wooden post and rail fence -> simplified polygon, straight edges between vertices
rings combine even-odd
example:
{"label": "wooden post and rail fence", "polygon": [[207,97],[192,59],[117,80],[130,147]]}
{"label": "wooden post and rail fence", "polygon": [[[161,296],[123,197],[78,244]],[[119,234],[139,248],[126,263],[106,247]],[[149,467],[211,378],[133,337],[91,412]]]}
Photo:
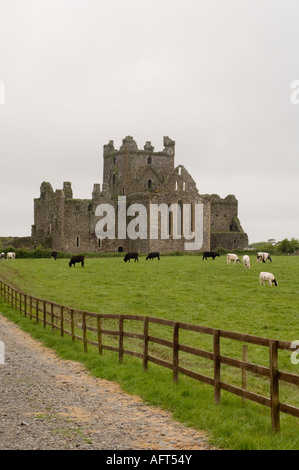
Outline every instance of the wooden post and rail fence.
{"label": "wooden post and rail fence", "polygon": [[[245,399],[270,407],[272,430],[277,432],[280,428],[280,411],[299,418],[299,408],[279,401],[279,383],[284,382],[299,387],[299,375],[278,370],[278,350],[293,351],[291,343],[284,341],[244,334],[203,326],[145,316],[108,314],[101,314],[74,309],[60,304],[28,295],[0,280],[0,294],[3,300],[24,315],[37,322],[42,322],[45,328],[48,324],[54,332],[55,328],[60,331],[61,336],[67,335],[71,336],[72,341],[78,340],[83,342],[84,352],[88,352],[88,344],[93,345],[98,349],[98,353],[102,355],[104,350],[110,350],[118,353],[119,361],[122,362],[124,354],[139,358],[143,363],[143,369],[147,371],[149,362],[165,367],[173,371],[173,382],[177,383],[180,373],[214,387],[214,402],[219,405],[221,401],[221,389]],[[247,345],[243,345],[242,361],[221,355],[221,342],[223,338],[266,347],[269,352],[269,367],[247,362]],[[188,369],[180,365],[179,352],[188,353],[195,356],[211,360],[213,364],[213,378]],[[179,333],[184,330],[210,335],[213,341],[213,352],[204,350],[181,344],[179,340]],[[251,391],[247,390],[247,371],[268,378],[270,386],[270,397],[266,397]],[[227,365],[241,370],[242,378],[242,388],[221,381],[221,365]],[[172,350],[172,362],[149,354],[149,343],[153,343],[167,347]],[[157,324],[172,328],[172,341],[150,335],[149,330],[150,324]],[[142,322],[142,333],[124,331],[124,320]],[[141,341],[142,352],[134,351],[124,348],[124,338],[129,338]],[[106,319],[118,320],[118,330],[104,330],[102,322]],[[118,337],[118,346],[104,345],[103,336],[111,336]],[[88,338],[87,332],[92,332],[94,339]],[[76,334],[82,330],[82,336]]]}

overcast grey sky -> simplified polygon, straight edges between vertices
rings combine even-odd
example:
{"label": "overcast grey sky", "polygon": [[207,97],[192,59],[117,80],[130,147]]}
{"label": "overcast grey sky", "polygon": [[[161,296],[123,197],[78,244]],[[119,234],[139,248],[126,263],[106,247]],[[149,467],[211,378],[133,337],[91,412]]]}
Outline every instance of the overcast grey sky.
{"label": "overcast grey sky", "polygon": [[33,222],[33,198],[38,197],[42,181],[50,181],[54,190],[62,188],[63,181],[71,181],[75,198],[90,198],[94,183],[102,183],[102,147],[112,139],[117,149],[125,136],[132,135],[141,149],[149,139],[157,152],[163,149],[163,135],[176,141],[176,165],[183,164],[193,177],[201,194],[216,193],[222,197],[234,193],[239,201],[239,217],[251,243],[268,239],[299,238],[298,206],[299,192],[299,105],[291,102],[291,83],[299,78],[299,0],[0,0],[0,81],[5,85],[5,104],[0,104],[0,191],[1,209],[0,236],[29,236]]}

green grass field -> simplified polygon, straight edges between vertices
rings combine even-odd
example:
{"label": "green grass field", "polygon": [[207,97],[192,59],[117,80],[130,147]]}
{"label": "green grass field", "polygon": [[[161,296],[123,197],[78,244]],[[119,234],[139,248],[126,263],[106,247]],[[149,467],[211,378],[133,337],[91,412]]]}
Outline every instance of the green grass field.
{"label": "green grass field", "polygon": [[[0,263],[0,278],[29,294],[79,309],[102,313],[146,315],[180,321],[264,337],[289,341],[299,340],[299,258],[295,256],[273,256],[273,263],[257,264],[252,253],[250,271],[239,264],[227,266],[225,256],[203,262],[201,256],[162,256],[160,260],[147,261],[141,256],[139,263],[125,263],[119,257],[86,258],[84,267],[69,268],[67,259],[38,259],[6,260]],[[296,418],[281,413],[281,431],[277,436],[271,432],[270,412],[268,408],[250,402],[242,403],[241,399],[223,391],[221,405],[215,406],[213,400],[213,388],[180,375],[179,384],[173,385],[170,371],[151,364],[147,373],[143,373],[141,361],[126,356],[123,364],[118,364],[117,354],[105,352],[101,358],[92,350],[86,355],[81,353],[82,347],[47,331],[12,312],[2,304],[1,310],[28,330],[67,357],[82,360],[95,375],[118,381],[128,392],[138,394],[151,403],[171,410],[177,419],[189,425],[208,430],[214,443],[224,448],[241,449],[299,449],[298,422]],[[193,333],[185,333],[180,339],[183,343],[204,349],[211,350],[211,338]],[[268,349],[249,344],[248,361],[268,366]],[[287,385],[281,388],[281,401],[299,407],[299,389]],[[290,352],[279,352],[279,369],[299,375],[299,365],[291,363]],[[241,343],[227,340],[221,344],[221,354],[241,359]],[[250,374],[248,385],[255,392],[268,396],[268,381]],[[278,281],[278,287],[259,286],[259,271],[271,271]],[[224,366],[222,378],[240,387],[240,371]],[[201,360],[193,363],[199,373],[212,376],[213,366],[212,361]],[[159,332],[166,337],[170,332]],[[191,359],[186,357],[189,368]]]}

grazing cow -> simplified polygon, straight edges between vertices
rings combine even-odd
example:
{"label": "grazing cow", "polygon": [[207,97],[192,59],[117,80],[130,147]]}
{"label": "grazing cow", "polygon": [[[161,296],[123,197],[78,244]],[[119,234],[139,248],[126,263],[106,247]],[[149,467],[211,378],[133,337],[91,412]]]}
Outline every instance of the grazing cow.
{"label": "grazing cow", "polygon": [[4,260],[5,258],[5,254],[3,251],[1,254],[0,252],[0,256],[1,260]]}
{"label": "grazing cow", "polygon": [[270,286],[272,287],[273,283],[276,287],[278,285],[276,280],[273,274],[266,272],[261,272],[259,276],[260,282],[260,286],[263,282],[263,285],[265,285],[265,282],[268,281]]}
{"label": "grazing cow", "polygon": [[81,267],[84,267],[84,256],[72,256],[70,262],[69,261],[69,266],[70,268],[73,264],[75,268],[75,265],[76,263],[80,263],[81,261]]}
{"label": "grazing cow", "polygon": [[234,265],[236,262],[241,263],[237,255],[235,254],[230,254],[232,253],[228,254],[227,255],[227,264],[231,264],[230,263],[232,260]]}
{"label": "grazing cow", "polygon": [[214,261],[215,259],[215,257],[219,257],[220,256],[219,253],[212,251],[205,251],[207,252],[203,252],[203,256],[202,260],[206,259],[206,261],[208,257],[211,257]]}
{"label": "grazing cow", "polygon": [[154,258],[158,258],[159,261],[160,259],[160,257],[159,252],[150,252],[146,258],[146,260],[150,259],[151,260]]}
{"label": "grazing cow", "polygon": [[16,256],[14,252],[7,252],[7,257],[6,255],[7,259],[13,259],[14,260]]}
{"label": "grazing cow", "polygon": [[243,262],[245,267],[250,269],[250,259],[248,255],[244,255],[243,258]]}
{"label": "grazing cow", "polygon": [[138,258],[138,253],[127,253],[124,258],[125,263],[126,262],[129,261],[130,263],[130,259],[134,259],[135,261],[133,262],[139,261]]}
{"label": "grazing cow", "polygon": [[269,253],[265,252],[258,252],[257,255],[257,262],[261,262],[265,263],[268,259],[271,263],[272,261],[272,260]]}
{"label": "grazing cow", "polygon": [[52,251],[51,255],[51,259],[52,258],[55,260],[57,260],[57,252],[56,251]]}

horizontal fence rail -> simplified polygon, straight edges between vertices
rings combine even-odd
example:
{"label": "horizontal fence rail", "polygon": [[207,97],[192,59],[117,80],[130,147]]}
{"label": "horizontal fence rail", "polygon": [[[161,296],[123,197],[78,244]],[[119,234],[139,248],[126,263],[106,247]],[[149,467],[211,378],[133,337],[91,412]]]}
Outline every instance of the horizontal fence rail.
{"label": "horizontal fence rail", "polygon": [[[221,404],[221,389],[245,399],[270,407],[272,430],[277,432],[280,428],[280,411],[299,418],[299,408],[280,402],[279,397],[279,383],[284,382],[299,387],[299,375],[278,371],[278,350],[292,351],[291,342],[277,340],[222,330],[208,327],[145,316],[108,314],[101,314],[75,309],[26,294],[0,280],[0,294],[3,300],[13,308],[38,323],[42,322],[44,327],[50,326],[52,331],[59,330],[62,338],[65,334],[71,337],[72,341],[78,340],[83,342],[84,352],[88,352],[88,345],[95,346],[101,356],[104,350],[117,352],[121,363],[125,354],[142,359],[144,372],[148,369],[149,362],[172,370],[174,384],[178,381],[179,373],[214,387],[214,403]],[[247,362],[247,345],[243,345],[243,355],[242,360],[234,359],[221,354],[221,339],[229,339],[245,343],[267,347],[269,352],[269,367]],[[213,378],[183,367],[180,362],[180,352],[207,359],[212,361],[213,371]],[[213,345],[212,352],[181,344],[179,340],[179,334],[184,331],[190,331],[211,336]],[[247,390],[247,371],[268,378],[270,387],[270,398]],[[242,370],[242,388],[229,384],[221,380],[221,365],[227,365]],[[150,323],[168,327],[172,329],[172,341],[150,335]],[[172,361],[149,354],[149,343],[167,347],[172,350]],[[125,320],[137,322],[141,325],[142,333],[125,331],[124,326]],[[124,337],[142,342],[139,351],[124,348]],[[103,320],[117,320],[118,327],[114,330],[103,328]],[[103,337],[115,337],[118,345],[104,344]],[[91,340],[88,334],[93,335]]]}

